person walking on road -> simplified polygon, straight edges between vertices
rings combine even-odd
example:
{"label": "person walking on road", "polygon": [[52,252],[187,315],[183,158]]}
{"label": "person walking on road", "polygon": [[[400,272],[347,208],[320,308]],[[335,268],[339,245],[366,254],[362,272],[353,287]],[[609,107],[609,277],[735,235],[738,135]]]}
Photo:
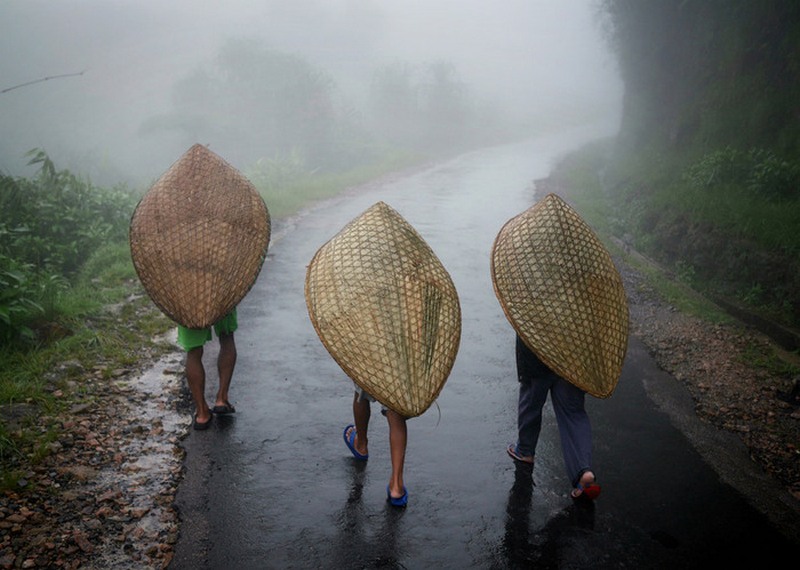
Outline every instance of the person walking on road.
{"label": "person walking on road", "polygon": [[[407,441],[407,430],[406,419],[395,411],[382,407],[381,413],[387,418],[389,429],[390,454],[392,470],[390,480],[387,486],[387,499],[392,506],[403,507],[407,506],[408,492],[403,481],[403,472]],[[368,428],[371,415],[371,402],[375,401],[373,397],[356,386],[353,403],[354,424],[346,426],[343,433],[345,443],[353,455],[358,460],[365,461],[369,458],[368,449]]]}
{"label": "person walking on road", "polygon": [[[228,414],[236,412],[228,400],[228,393],[237,357],[234,332],[237,328],[236,307],[255,283],[266,259],[271,233],[270,215],[265,202],[253,184],[229,163],[203,145],[194,143],[151,187],[137,204],[131,219],[129,239],[134,268],[150,298],[161,311],[178,325],[177,343],[186,351],[185,372],[195,410],[193,425],[195,430],[209,429],[213,413]],[[219,386],[213,408],[209,408],[204,395],[206,375],[202,360],[204,344],[212,339],[212,327],[216,333],[220,346],[218,358]]]}
{"label": "person walking on road", "polygon": [[506,448],[508,454],[516,461],[532,465],[541,429],[543,407],[550,393],[558,426],[564,462],[573,488],[570,495],[575,499],[595,499],[601,494],[592,465],[592,434],[590,422],[584,406],[586,393],[598,398],[608,398],[617,386],[628,342],[629,318],[626,293],[620,275],[604,245],[574,209],[555,193],[549,193],[525,211],[509,220],[501,229],[492,248],[491,261],[492,282],[501,307],[516,333],[516,361],[519,384],[517,428],[517,441]]}
{"label": "person walking on road", "polygon": [[178,325],[178,343],[186,351],[185,372],[192,399],[196,410],[193,420],[193,429],[198,430],[206,430],[211,424],[212,414],[224,415],[235,413],[235,408],[229,403],[229,390],[237,358],[237,351],[233,333],[238,329],[237,313],[235,308],[213,326],[220,346],[217,362],[219,383],[214,406],[209,408],[205,395],[206,374],[202,360],[205,343],[212,339],[212,328],[202,329],[191,329]]}
{"label": "person walking on road", "polygon": [[554,373],[525,344],[517,334],[516,341],[516,360],[519,385],[518,426],[518,442],[507,446],[507,454],[516,461],[532,465],[541,429],[543,408],[549,392],[551,398],[558,426],[565,466],[573,487],[570,495],[575,499],[584,498],[595,499],[599,496],[601,488],[597,483],[592,467],[592,440],[590,420],[584,406],[585,392]]}
{"label": "person walking on road", "polygon": [[343,430],[344,442],[356,460],[368,460],[368,432],[372,401],[378,401],[388,422],[391,464],[391,475],[386,490],[388,503],[396,507],[406,507],[409,495],[403,475],[407,443],[407,420],[421,415],[432,405],[450,374],[458,348],[461,332],[461,310],[455,286],[447,271],[422,237],[400,214],[380,200],[355,218],[316,252],[307,268],[305,294],[309,317],[324,346],[356,386],[352,407],[354,422]]}

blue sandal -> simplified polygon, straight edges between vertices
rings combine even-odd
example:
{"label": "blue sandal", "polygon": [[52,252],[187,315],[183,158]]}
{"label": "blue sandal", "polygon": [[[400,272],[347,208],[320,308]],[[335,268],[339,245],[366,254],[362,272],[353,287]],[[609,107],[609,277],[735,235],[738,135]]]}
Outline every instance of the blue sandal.
{"label": "blue sandal", "polygon": [[392,497],[389,486],[387,484],[387,499],[392,506],[399,507],[406,507],[408,499],[408,493],[407,489],[403,486],[403,495],[400,497]]}
{"label": "blue sandal", "polygon": [[[354,444],[356,433],[355,425],[351,424],[346,426],[343,432],[343,437],[346,444],[349,449],[355,458],[359,460],[366,461],[368,458],[368,454],[362,454],[357,451]],[[351,430],[349,438],[348,436],[348,430]]]}

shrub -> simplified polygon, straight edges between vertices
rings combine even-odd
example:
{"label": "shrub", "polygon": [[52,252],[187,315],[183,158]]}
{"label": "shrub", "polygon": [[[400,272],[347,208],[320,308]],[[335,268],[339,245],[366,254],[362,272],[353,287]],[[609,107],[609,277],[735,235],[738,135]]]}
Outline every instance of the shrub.
{"label": "shrub", "polygon": [[755,147],[746,152],[727,147],[707,153],[684,172],[684,181],[695,190],[703,190],[713,187],[729,185],[744,187],[752,194],[761,198],[773,200],[786,200],[800,195],[800,163],[779,158],[773,151]]}
{"label": "shrub", "polygon": [[33,179],[0,175],[0,346],[36,339],[34,328],[63,318],[64,293],[70,288],[70,279],[75,279],[81,268],[95,251],[110,244],[126,243],[130,216],[135,203],[133,196],[122,188],[108,189],[96,187],[65,170],[59,171],[43,151],[33,150],[30,164],[40,164],[40,170]]}
{"label": "shrub", "polygon": [[107,241],[125,239],[130,215],[134,205],[132,195],[123,189],[106,189],[97,187],[65,170],[59,171],[43,151],[33,150],[30,164],[42,165],[35,179],[0,177],[0,252],[22,263],[33,264],[36,268],[67,276],[73,275],[92,251]]}
{"label": "shrub", "polygon": [[0,344],[7,344],[18,339],[32,340],[34,336],[33,330],[29,326],[34,320],[44,314],[44,308],[36,302],[37,292],[35,282],[35,273],[31,265],[21,265],[6,256],[0,254]]}

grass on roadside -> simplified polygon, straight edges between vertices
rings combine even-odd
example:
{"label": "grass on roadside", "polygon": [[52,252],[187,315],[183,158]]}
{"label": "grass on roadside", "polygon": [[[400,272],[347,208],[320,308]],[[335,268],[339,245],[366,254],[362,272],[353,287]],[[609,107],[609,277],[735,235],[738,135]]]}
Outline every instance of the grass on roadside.
{"label": "grass on roadside", "polygon": [[738,357],[740,361],[747,363],[752,366],[767,371],[769,374],[789,378],[797,377],[800,372],[800,354],[796,352],[789,354],[785,354],[771,346],[765,347],[761,345],[757,345],[750,343]]}
{"label": "grass on roadside", "polygon": [[410,153],[396,152],[385,156],[383,160],[343,172],[322,174],[310,172],[299,172],[281,184],[272,186],[259,182],[259,177],[254,177],[254,183],[264,199],[273,218],[289,216],[296,213],[306,206],[316,201],[336,196],[348,189],[378,178],[383,175],[401,170],[420,163],[423,157]]}
{"label": "grass on roadside", "polygon": [[708,223],[721,228],[732,235],[749,239],[765,249],[781,250],[794,255],[800,254],[800,200],[769,200],[754,194],[741,185],[728,184],[711,186],[699,192],[687,185],[677,184],[658,195],[654,200],[655,207],[671,207],[701,223]]}

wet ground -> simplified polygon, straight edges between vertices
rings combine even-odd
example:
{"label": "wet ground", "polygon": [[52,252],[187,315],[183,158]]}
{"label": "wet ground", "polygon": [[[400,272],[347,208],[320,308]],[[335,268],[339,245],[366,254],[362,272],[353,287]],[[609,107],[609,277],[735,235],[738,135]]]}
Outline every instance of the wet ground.
{"label": "wet ground", "polygon": [[[177,495],[182,527],[171,568],[588,568],[690,568],[736,562],[766,565],[794,555],[799,544],[753,507],[754,495],[742,494],[707,456],[722,453],[727,475],[738,471],[767,503],[775,499],[772,488],[750,473],[746,453],[730,438],[700,435],[701,429],[682,416],[684,394],[656,367],[641,344],[633,338],[618,390],[609,400],[587,400],[594,427],[596,471],[605,491],[592,509],[571,502],[552,413],[546,417],[534,472],[517,467],[505,454],[505,446],[515,438],[517,389],[513,353],[514,335],[494,296],[489,275],[489,251],[502,223],[532,204],[531,180],[546,176],[553,159],[599,133],[582,130],[474,153],[319,205],[277,228],[261,277],[240,306],[239,358],[231,394],[237,414],[216,420],[209,432],[191,432],[185,441],[185,474]],[[460,350],[452,373],[435,406],[410,422],[405,477],[410,496],[407,510],[392,509],[385,501],[389,470],[388,427],[375,406],[370,432],[370,458],[367,464],[356,462],[343,444],[342,429],[352,421],[352,384],[323,348],[308,318],[303,293],[306,266],[317,249],[345,224],[380,199],[402,214],[426,239],[453,277],[462,304],[463,330]],[[216,386],[212,346],[206,353],[210,399]],[[683,434],[689,425],[697,431],[690,438]]]}

